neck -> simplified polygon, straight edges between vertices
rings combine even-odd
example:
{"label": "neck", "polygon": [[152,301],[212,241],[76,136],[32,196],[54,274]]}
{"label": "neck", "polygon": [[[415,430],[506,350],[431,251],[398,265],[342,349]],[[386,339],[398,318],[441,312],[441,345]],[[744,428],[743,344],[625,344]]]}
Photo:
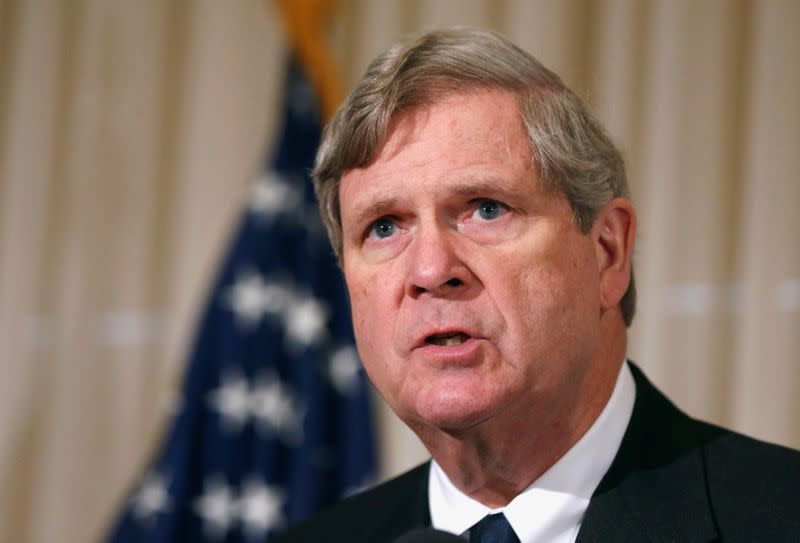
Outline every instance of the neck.
{"label": "neck", "polygon": [[453,484],[463,492],[492,509],[504,506],[529,486],[562,457],[586,432],[599,416],[612,394],[626,349],[625,329],[623,324],[619,334],[610,333],[607,337],[616,337],[615,341],[597,350],[580,378],[581,383],[573,397],[544,398],[508,409],[504,409],[502,413],[466,430],[454,431],[428,427],[414,429]]}

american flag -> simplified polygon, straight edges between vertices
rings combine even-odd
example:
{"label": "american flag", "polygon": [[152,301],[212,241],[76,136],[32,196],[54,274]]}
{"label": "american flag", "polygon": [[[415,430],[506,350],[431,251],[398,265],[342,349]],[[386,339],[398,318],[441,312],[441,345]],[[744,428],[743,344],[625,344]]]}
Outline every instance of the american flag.
{"label": "american flag", "polygon": [[107,540],[112,543],[146,542],[258,542],[370,483],[375,476],[375,455],[368,386],[354,345],[346,291],[322,225],[308,174],[320,137],[320,115],[317,99],[299,63],[291,60],[286,81],[283,129],[274,155],[251,188],[244,216],[207,305],[188,365],[180,402],[161,448],[131,492]]}

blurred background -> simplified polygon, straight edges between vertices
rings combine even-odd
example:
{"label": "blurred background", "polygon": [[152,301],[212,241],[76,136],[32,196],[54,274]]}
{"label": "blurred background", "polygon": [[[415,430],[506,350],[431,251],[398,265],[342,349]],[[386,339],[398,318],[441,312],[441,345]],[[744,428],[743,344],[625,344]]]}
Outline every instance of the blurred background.
{"label": "blurred background", "polygon": [[[181,383],[185,360],[200,311],[256,176],[275,139],[289,40],[277,5],[267,0],[139,0],[0,0],[0,437],[0,541],[76,543],[97,540],[109,524],[129,488],[156,449]],[[333,12],[326,40],[344,90],[354,83],[370,59],[401,36],[442,25],[463,24],[499,30],[552,68],[592,106],[623,150],[640,219],[635,262],[640,299],[628,353],[679,406],[698,416],[774,442],[800,448],[800,34],[800,2],[793,0],[342,0]],[[375,398],[381,477],[397,473],[425,458],[424,450]]]}

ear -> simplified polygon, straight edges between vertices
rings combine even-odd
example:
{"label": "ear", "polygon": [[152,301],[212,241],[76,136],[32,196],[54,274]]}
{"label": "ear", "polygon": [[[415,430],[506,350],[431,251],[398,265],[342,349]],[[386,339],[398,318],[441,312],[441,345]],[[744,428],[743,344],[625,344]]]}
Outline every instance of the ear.
{"label": "ear", "polygon": [[632,255],[636,230],[636,215],[632,203],[626,198],[617,198],[612,200],[600,209],[592,227],[592,235],[596,253],[600,282],[601,303],[603,310],[610,309],[617,306],[627,289],[630,282]]}

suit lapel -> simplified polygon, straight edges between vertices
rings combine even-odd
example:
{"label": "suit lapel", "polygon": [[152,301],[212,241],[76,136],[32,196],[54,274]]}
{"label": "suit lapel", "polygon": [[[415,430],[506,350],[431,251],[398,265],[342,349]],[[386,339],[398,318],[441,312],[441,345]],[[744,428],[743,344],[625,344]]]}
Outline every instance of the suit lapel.
{"label": "suit lapel", "polygon": [[613,542],[662,542],[673,541],[705,543],[718,539],[705,483],[706,477],[702,451],[702,445],[712,437],[707,428],[696,423],[682,413],[651,385],[637,367],[630,364],[638,388],[633,414],[619,451],[611,467],[596,490],[585,515],[576,543]]}
{"label": "suit lapel", "polygon": [[[654,388],[635,365],[630,364],[636,383],[636,398],[632,417],[616,457],[594,494],[584,517],[576,543],[639,543],[643,542],[662,543],[679,541],[683,543],[707,543],[719,540],[706,486],[706,473],[702,447],[722,431],[697,423],[681,412]],[[356,540],[367,542],[392,540],[411,529],[431,526],[427,490],[429,463],[415,469],[398,479],[375,502],[384,504],[380,513],[364,519],[365,527],[364,537]]]}
{"label": "suit lapel", "polygon": [[428,478],[430,462],[415,468],[387,485],[379,496],[375,496],[372,500],[376,506],[360,519],[364,526],[363,536],[352,540],[372,543],[376,542],[391,541],[408,531],[418,528],[429,527],[431,523],[428,498]]}

